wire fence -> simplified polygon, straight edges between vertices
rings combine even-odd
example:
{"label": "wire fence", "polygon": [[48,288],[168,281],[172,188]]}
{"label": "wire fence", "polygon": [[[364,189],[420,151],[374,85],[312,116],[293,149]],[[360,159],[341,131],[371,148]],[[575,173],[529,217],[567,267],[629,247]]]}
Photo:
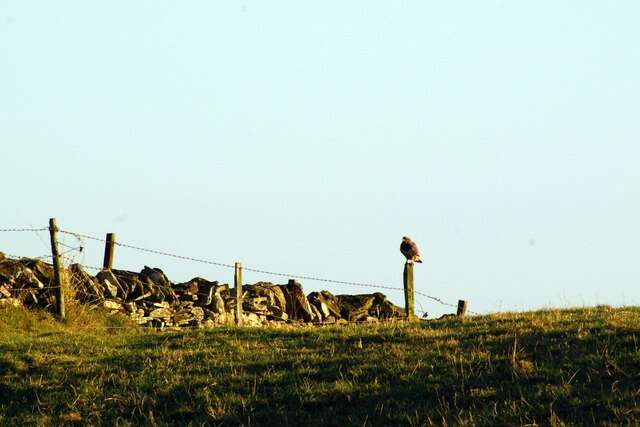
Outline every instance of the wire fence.
{"label": "wire fence", "polygon": [[[373,289],[400,291],[404,292],[404,287],[391,286],[384,284],[365,282],[360,282],[330,279],[311,275],[278,272],[250,267],[243,265],[242,270],[256,273],[290,279],[296,279]],[[115,245],[121,247],[180,260],[193,262],[231,269],[235,269],[235,265],[212,260],[189,256],[186,256],[168,252],[115,241]],[[65,243],[58,242],[61,246],[68,248],[59,255],[71,263],[76,261],[66,255],[76,251],[81,254],[85,247],[83,239],[104,243],[107,239],[68,230],[57,229],[58,232],[76,238],[80,244],[76,247]],[[414,289],[415,294],[447,307],[458,308],[457,304],[448,303],[442,299]],[[47,227],[41,228],[25,227],[23,228],[0,228],[0,232],[32,232],[49,231]],[[5,256],[16,259],[23,258],[29,258],[42,260],[52,258],[51,254],[34,257],[21,257],[5,254]],[[103,268],[77,263],[86,268],[98,271]],[[466,311],[471,314],[480,314],[470,310]],[[55,287],[50,287],[49,289],[55,289]]]}
{"label": "wire fence", "polygon": [[31,232],[46,231],[50,230],[46,227],[42,228],[36,228],[30,227],[28,228],[0,228],[0,232]]}

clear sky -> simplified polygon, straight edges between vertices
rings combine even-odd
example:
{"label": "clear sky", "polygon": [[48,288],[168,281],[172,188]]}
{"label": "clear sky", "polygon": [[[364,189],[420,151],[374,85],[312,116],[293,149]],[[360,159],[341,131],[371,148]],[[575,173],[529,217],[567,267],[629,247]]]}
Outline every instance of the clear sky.
{"label": "clear sky", "polygon": [[[46,226],[49,217],[56,217],[62,228],[99,236],[114,231],[122,242],[228,263],[238,262],[256,268],[401,287],[403,258],[398,249],[402,235],[411,236],[421,247],[425,263],[416,267],[416,289],[452,302],[468,298],[472,310],[482,312],[599,304],[640,305],[640,139],[640,2],[632,1],[299,2],[25,1],[0,0],[0,226]],[[197,276],[231,282],[233,271],[117,248],[116,267],[140,270],[144,264],[161,267],[175,281]],[[47,235],[0,233],[0,250],[21,255],[40,255],[48,251]],[[327,289],[335,293],[360,293],[365,289],[303,280],[306,291]],[[85,264],[102,265],[102,246],[86,241]],[[449,310],[418,297],[417,307],[438,315]],[[246,272],[247,283],[275,278]],[[402,292],[387,293],[396,303],[403,304]]]}

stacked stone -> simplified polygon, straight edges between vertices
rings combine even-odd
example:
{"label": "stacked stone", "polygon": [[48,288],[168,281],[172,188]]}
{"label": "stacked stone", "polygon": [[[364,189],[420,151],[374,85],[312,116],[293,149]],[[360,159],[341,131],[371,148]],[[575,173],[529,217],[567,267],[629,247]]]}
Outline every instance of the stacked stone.
{"label": "stacked stone", "polygon": [[18,306],[24,306],[38,308],[45,308],[55,303],[55,293],[53,287],[53,270],[52,266],[36,259],[27,259],[17,260],[6,258],[4,254],[0,252],[0,307],[9,305]]}
{"label": "stacked stone", "polygon": [[[230,289],[229,285],[197,277],[183,283],[172,283],[159,268],[146,267],[139,273],[116,269],[100,271],[93,277],[78,264],[72,264],[65,273],[76,299],[85,304],[102,306],[113,314],[119,313],[127,315],[138,324],[155,328],[212,327],[237,323],[235,289]],[[300,282],[291,280],[286,284],[260,282],[242,287],[242,324],[253,326],[284,322],[291,323],[320,324],[343,323],[350,321],[373,321],[404,317],[403,310],[393,304],[381,293],[361,295],[334,295],[327,291],[313,292],[306,296]],[[0,306],[7,305],[44,308],[54,306],[55,300],[51,286],[54,271],[50,265],[38,260],[28,259],[14,260],[6,259],[0,252]]]}

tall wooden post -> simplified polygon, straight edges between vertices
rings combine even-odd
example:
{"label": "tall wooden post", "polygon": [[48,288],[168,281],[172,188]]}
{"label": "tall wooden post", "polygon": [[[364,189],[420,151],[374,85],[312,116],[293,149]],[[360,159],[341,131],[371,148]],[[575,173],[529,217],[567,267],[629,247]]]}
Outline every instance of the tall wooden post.
{"label": "tall wooden post", "polygon": [[457,316],[460,317],[464,317],[466,313],[467,309],[467,305],[468,305],[467,301],[463,300],[459,300],[458,302],[457,311]]}
{"label": "tall wooden post", "polygon": [[114,255],[115,239],[115,233],[109,233],[106,235],[105,246],[103,266],[103,269],[108,270],[112,269]]}
{"label": "tall wooden post", "polygon": [[405,310],[406,316],[408,320],[415,320],[414,305],[414,286],[413,267],[413,263],[406,261],[404,269],[403,278],[405,301]]}
{"label": "tall wooden post", "polygon": [[236,290],[236,324],[241,326],[242,322],[242,311],[243,313],[242,304],[242,293],[243,295],[242,286],[242,267],[240,262],[236,262],[235,265],[234,281],[234,285]]}
{"label": "tall wooden post", "polygon": [[64,293],[63,293],[61,276],[60,261],[57,242],[57,237],[56,233],[58,230],[55,218],[50,218],[49,223],[49,227],[51,244],[52,258],[54,274],[54,283],[56,299],[56,312],[60,319],[65,319],[66,315],[65,310]]}

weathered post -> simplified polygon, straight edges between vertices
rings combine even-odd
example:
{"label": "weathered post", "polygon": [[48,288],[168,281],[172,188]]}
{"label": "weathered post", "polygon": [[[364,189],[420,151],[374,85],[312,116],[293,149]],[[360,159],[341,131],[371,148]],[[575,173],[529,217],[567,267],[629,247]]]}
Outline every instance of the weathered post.
{"label": "weathered post", "polygon": [[234,281],[234,285],[236,290],[236,324],[241,326],[242,322],[242,293],[243,295],[242,286],[242,267],[240,262],[236,262],[235,265]]}
{"label": "weathered post", "polygon": [[52,258],[54,273],[54,284],[56,299],[56,312],[60,319],[65,319],[66,316],[65,309],[64,295],[62,286],[60,262],[59,251],[58,253],[57,237],[56,233],[58,230],[55,218],[50,218],[49,223],[49,227],[51,244]]}
{"label": "weathered post", "polygon": [[291,309],[292,317],[293,321],[298,319],[298,300],[297,289],[295,279],[289,279],[287,284],[287,288],[291,296]]}
{"label": "weathered post", "polygon": [[458,302],[457,311],[457,316],[459,317],[463,317],[466,315],[467,307],[468,304],[467,301],[463,300],[459,300]]}
{"label": "weathered post", "polygon": [[109,270],[112,268],[114,255],[115,239],[115,233],[109,233],[106,235],[103,268],[105,270]]}
{"label": "weathered post", "polygon": [[403,278],[405,301],[405,310],[406,316],[408,320],[415,320],[414,307],[414,289],[413,266],[413,262],[406,262],[404,269]]}

